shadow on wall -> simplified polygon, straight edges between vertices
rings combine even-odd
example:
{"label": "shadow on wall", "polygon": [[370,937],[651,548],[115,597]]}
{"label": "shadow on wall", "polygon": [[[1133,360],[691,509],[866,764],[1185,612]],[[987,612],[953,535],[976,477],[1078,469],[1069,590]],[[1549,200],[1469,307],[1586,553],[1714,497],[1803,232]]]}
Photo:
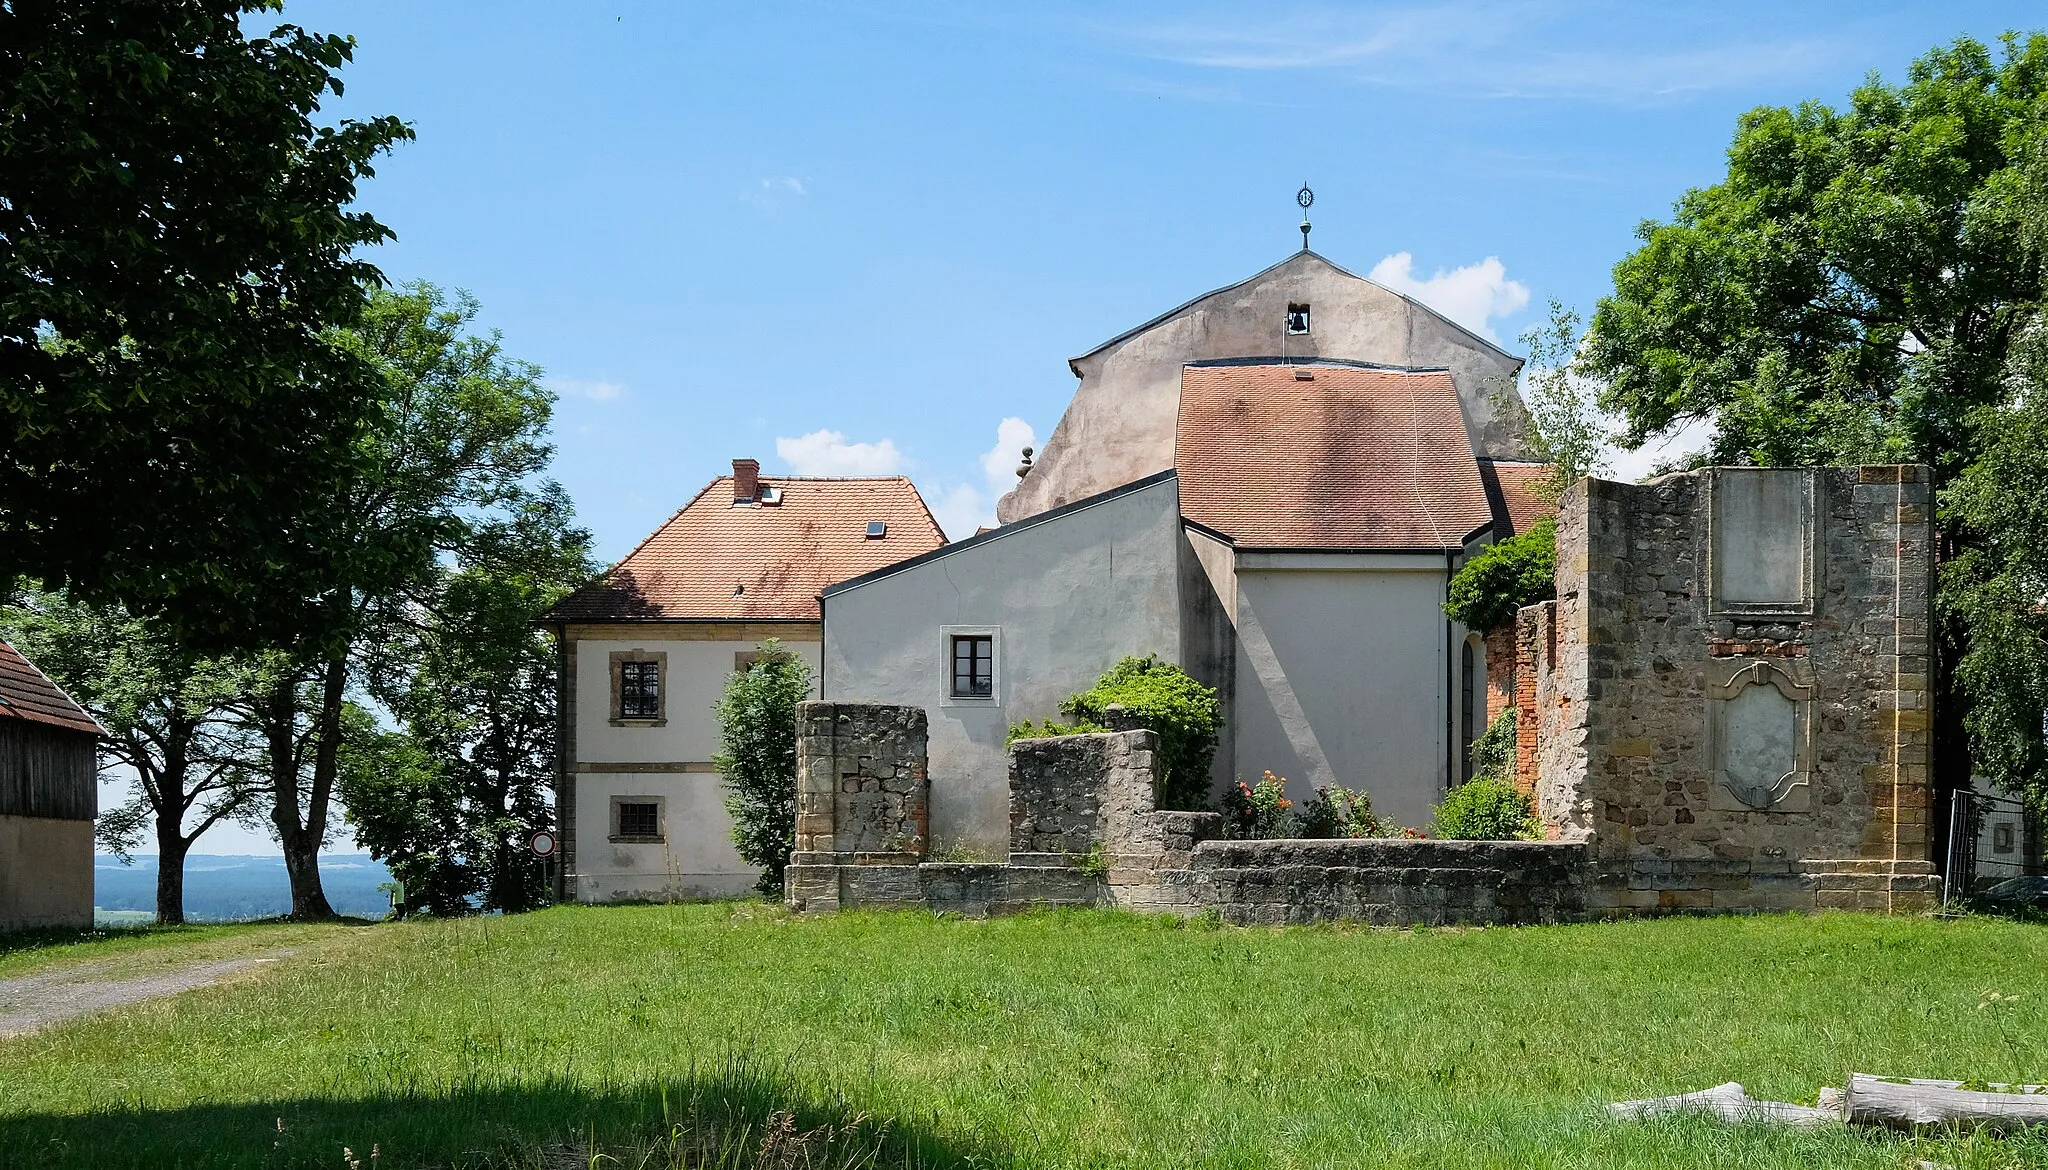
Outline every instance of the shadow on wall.
{"label": "shadow on wall", "polygon": [[408,1083],[383,1096],[301,1099],[65,1115],[15,1116],[0,1128],[0,1165],[91,1168],[118,1165],[234,1167],[341,1166],[345,1147],[364,1166],[462,1165],[575,1166],[614,1164],[660,1169],[703,1166],[836,1168],[886,1166],[953,1168],[1008,1160],[950,1146],[923,1129],[878,1121],[841,1096],[802,1089],[739,1060],[714,1073],[632,1085],[605,1092],[559,1081],[519,1086],[430,1088]]}

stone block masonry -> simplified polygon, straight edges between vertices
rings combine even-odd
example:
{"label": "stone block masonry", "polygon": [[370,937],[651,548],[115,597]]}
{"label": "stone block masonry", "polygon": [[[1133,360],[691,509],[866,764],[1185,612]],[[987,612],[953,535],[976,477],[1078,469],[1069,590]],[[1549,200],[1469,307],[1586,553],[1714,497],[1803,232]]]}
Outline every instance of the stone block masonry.
{"label": "stone block masonry", "polygon": [[1538,796],[1539,812],[1559,838],[1586,843],[1612,909],[1921,909],[1939,894],[1931,854],[1928,658],[1932,575],[1930,472],[1923,466],[1875,466],[1844,469],[1712,468],[1637,485],[1585,481],[1568,491],[1560,509],[1557,599],[1519,615],[1521,778]]}
{"label": "stone block masonry", "polygon": [[798,709],[796,842],[785,882],[788,900],[796,907],[837,908],[849,892],[843,882],[852,881],[853,901],[868,904],[921,904],[915,869],[926,854],[928,836],[927,716],[920,708],[857,703],[805,702]]}

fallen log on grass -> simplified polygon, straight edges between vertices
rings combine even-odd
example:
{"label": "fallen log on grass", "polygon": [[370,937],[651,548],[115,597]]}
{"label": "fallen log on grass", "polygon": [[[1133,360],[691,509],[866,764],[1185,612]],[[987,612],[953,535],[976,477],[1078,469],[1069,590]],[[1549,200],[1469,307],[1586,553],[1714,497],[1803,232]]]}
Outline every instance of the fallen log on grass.
{"label": "fallen log on grass", "polygon": [[1844,1098],[1844,1116],[1853,1123],[1908,1130],[1926,1127],[1985,1127],[2003,1131],[2048,1123],[2048,1086],[2018,1085],[1987,1085],[1983,1090],[1964,1088],[1965,1082],[1885,1077],[1856,1073],[1852,1074]]}
{"label": "fallen log on grass", "polygon": [[1838,1112],[1783,1102],[1765,1101],[1750,1098],[1740,1083],[1730,1082],[1707,1090],[1672,1096],[1614,1103],[1607,1107],[1609,1114],[1617,1119],[1642,1120],[1663,1116],[1684,1115],[1710,1116],[1737,1123],[1763,1123],[1808,1128],[1839,1122]]}

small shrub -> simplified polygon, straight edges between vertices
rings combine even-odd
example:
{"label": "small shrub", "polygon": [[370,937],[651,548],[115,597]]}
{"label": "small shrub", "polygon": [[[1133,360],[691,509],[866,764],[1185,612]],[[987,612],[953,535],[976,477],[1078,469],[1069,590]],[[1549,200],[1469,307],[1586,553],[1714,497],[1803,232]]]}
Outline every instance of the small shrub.
{"label": "small shrub", "polygon": [[1108,856],[1099,842],[1091,847],[1090,851],[1079,859],[1077,867],[1082,875],[1098,881],[1108,880],[1110,870],[1110,865]]}
{"label": "small shrub", "polygon": [[760,656],[746,671],[733,673],[714,709],[719,722],[721,747],[713,761],[722,778],[739,856],[764,869],[756,887],[764,894],[779,895],[794,843],[797,720],[796,707],[810,695],[811,675],[807,665],[772,638],[760,644]]}
{"label": "small shrub", "polygon": [[1398,836],[1398,830],[1378,817],[1373,810],[1369,794],[1363,790],[1350,790],[1340,784],[1319,788],[1316,796],[1304,804],[1299,815],[1298,834],[1306,838],[1338,838],[1357,839]]}
{"label": "small shrub", "polygon": [[1435,807],[1432,835],[1440,839],[1457,840],[1512,840],[1541,838],[1542,827],[1527,796],[1504,778],[1480,776],[1448,791],[1443,802]]}
{"label": "small shrub", "polygon": [[1201,684],[1176,666],[1149,657],[1127,657],[1115,665],[1090,690],[1072,696],[1061,704],[1061,712],[1078,723],[1100,727],[1108,724],[1107,709],[1115,705],[1124,709],[1137,723],[1159,735],[1164,775],[1159,805],[1162,809],[1193,810],[1207,808],[1211,774],[1223,716],[1216,689]]}
{"label": "small shrub", "polygon": [[1517,741],[1517,712],[1511,707],[1495,718],[1472,744],[1472,759],[1475,777],[1510,779],[1515,765]]}
{"label": "small shrub", "polygon": [[1293,836],[1296,829],[1296,817],[1292,810],[1292,801],[1285,796],[1286,781],[1267,770],[1257,785],[1248,785],[1240,779],[1224,795],[1221,801],[1225,835],[1237,839],[1275,839]]}
{"label": "small shrub", "polygon": [[1554,519],[1545,519],[1519,534],[1483,549],[1452,577],[1447,590],[1446,614],[1473,631],[1486,631],[1511,618],[1520,607],[1555,597],[1556,540]]}

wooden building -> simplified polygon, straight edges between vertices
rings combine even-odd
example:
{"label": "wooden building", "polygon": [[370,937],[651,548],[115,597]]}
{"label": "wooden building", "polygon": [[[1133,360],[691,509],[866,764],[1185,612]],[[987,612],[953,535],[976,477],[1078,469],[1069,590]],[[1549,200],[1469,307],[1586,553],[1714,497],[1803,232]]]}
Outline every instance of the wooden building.
{"label": "wooden building", "polygon": [[97,742],[105,733],[79,705],[10,645],[0,641],[0,932],[56,927],[90,927],[93,916],[93,831],[96,812]]}

